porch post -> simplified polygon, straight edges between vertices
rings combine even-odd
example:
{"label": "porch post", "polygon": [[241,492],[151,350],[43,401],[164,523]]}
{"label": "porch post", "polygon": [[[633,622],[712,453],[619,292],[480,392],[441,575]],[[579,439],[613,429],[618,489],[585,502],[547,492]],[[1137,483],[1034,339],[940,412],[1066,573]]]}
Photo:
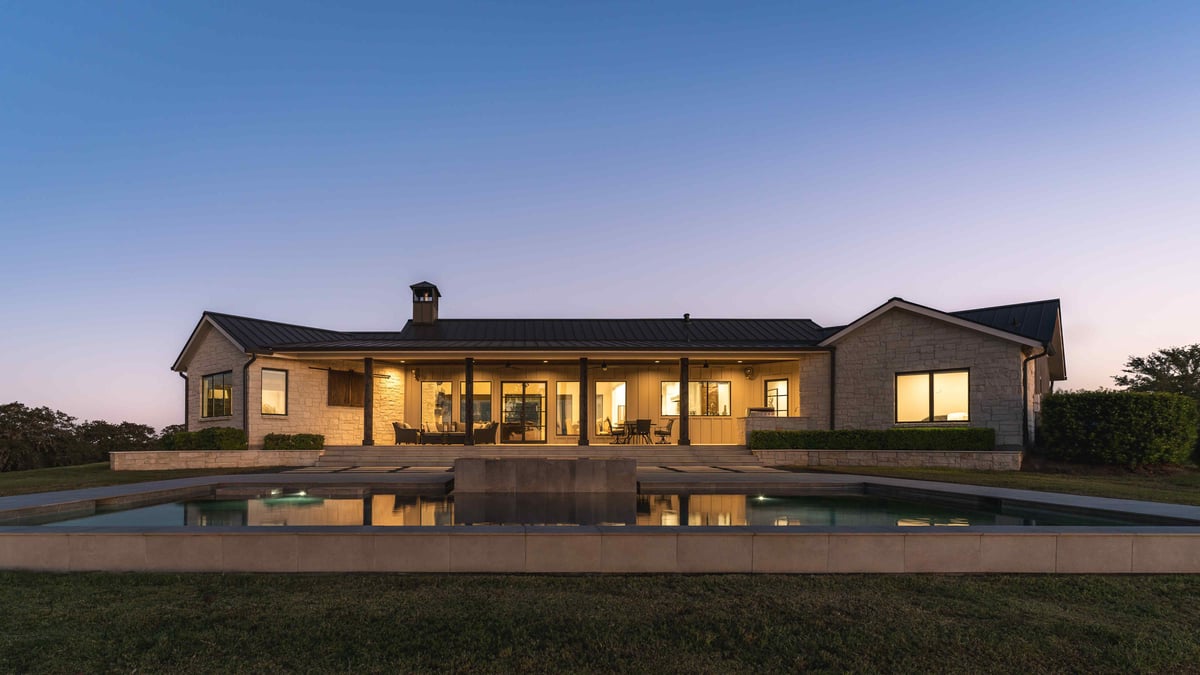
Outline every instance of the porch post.
{"label": "porch post", "polygon": [[579,395],[580,399],[579,404],[579,423],[580,427],[579,431],[578,442],[578,446],[588,446],[590,442],[589,437],[590,433],[589,417],[588,413],[589,409],[589,401],[588,360],[585,356],[580,358],[579,385]]}
{"label": "porch post", "polygon": [[689,359],[686,357],[680,357],[680,373],[679,377],[680,395],[679,430],[678,445],[683,446],[690,446],[689,427]]}
{"label": "porch post", "polygon": [[474,361],[473,357],[465,357],[465,384],[466,390],[463,394],[466,411],[466,420],[463,420],[465,429],[464,446],[473,446],[474,442],[473,438],[474,426],[473,414],[474,408],[473,386],[474,382],[473,371]]}
{"label": "porch post", "polygon": [[373,368],[373,358],[367,357],[363,360],[364,372],[364,397],[363,420],[363,436],[362,445],[366,446],[370,446],[374,445],[373,434],[373,381],[374,377]]}

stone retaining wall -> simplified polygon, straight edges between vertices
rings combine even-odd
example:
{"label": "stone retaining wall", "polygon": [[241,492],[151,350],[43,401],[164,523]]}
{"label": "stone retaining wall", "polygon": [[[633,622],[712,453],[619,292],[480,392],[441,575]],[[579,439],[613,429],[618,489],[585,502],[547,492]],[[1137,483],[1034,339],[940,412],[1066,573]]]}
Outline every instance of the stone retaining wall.
{"label": "stone retaining wall", "polygon": [[110,465],[113,471],[237,468],[268,467],[286,466],[291,467],[314,466],[321,454],[321,450],[236,450],[232,451],[131,451],[110,453]]}
{"label": "stone retaining wall", "polygon": [[753,454],[768,466],[859,467],[877,466],[892,467],[938,467],[962,469],[1017,471],[1021,468],[1023,452],[1018,451],[928,451],[874,450],[753,450]]}
{"label": "stone retaining wall", "polygon": [[436,528],[412,533],[237,532],[169,532],[127,533],[30,531],[0,533],[0,568],[51,571],[269,572],[552,573],[1200,573],[1200,529],[1183,527],[1184,532],[1123,532],[913,532],[772,532],[764,528],[706,528],[702,531],[631,531],[621,528]]}

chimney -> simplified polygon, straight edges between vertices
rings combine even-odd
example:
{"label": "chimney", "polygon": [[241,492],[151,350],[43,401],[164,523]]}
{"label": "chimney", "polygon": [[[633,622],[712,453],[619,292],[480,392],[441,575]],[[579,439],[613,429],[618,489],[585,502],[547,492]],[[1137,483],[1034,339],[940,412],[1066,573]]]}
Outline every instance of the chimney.
{"label": "chimney", "polygon": [[436,285],[426,281],[422,281],[409,287],[413,290],[413,307],[412,320],[415,325],[434,325],[438,317],[438,300],[440,293]]}

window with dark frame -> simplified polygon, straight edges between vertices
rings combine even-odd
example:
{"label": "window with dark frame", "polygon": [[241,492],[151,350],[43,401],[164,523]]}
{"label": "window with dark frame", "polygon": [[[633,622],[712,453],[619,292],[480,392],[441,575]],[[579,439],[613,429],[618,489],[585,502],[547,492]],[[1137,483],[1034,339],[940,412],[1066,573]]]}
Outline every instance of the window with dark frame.
{"label": "window with dark frame", "polygon": [[[731,416],[731,381],[709,381],[689,381],[689,416]],[[678,381],[662,381],[660,385],[661,391],[660,413],[665,417],[680,415],[680,387]]]}
{"label": "window with dark frame", "polygon": [[288,389],[288,370],[272,369],[262,368],[261,373],[261,415],[287,415]]}
{"label": "window with dark frame", "polygon": [[780,417],[784,417],[788,416],[789,405],[788,388],[788,379],[765,380],[765,406],[774,409],[775,416]]}
{"label": "window with dark frame", "polygon": [[231,370],[225,372],[202,376],[201,418],[232,416],[232,396],[233,374]]}
{"label": "window with dark frame", "polygon": [[895,377],[895,420],[897,424],[953,422],[969,422],[969,370],[965,369],[897,373]]}
{"label": "window with dark frame", "polygon": [[331,370],[328,373],[328,382],[327,405],[332,406],[364,407],[364,392],[365,382],[363,372]]}

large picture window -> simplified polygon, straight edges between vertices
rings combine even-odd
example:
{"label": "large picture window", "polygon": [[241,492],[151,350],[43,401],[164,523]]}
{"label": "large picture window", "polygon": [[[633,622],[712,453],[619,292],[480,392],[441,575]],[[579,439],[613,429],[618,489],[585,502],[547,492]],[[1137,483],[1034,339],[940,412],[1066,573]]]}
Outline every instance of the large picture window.
{"label": "large picture window", "polygon": [[580,412],[579,381],[561,381],[556,383],[556,434],[561,436],[576,435],[580,434],[579,423]]}
{"label": "large picture window", "polygon": [[364,374],[352,371],[329,370],[328,375],[328,382],[327,403],[331,406],[343,406],[364,407],[364,389],[365,385]]}
{"label": "large picture window", "polygon": [[261,372],[261,413],[265,415],[287,415],[287,396],[288,374],[287,370],[269,369],[264,368]]}
{"label": "large picture window", "polygon": [[220,373],[202,376],[201,417],[220,417],[232,415],[232,389],[233,377],[232,370]]}
{"label": "large picture window", "polygon": [[896,423],[969,422],[969,370],[952,370],[896,374]]}
{"label": "large picture window", "polygon": [[595,427],[599,435],[611,435],[613,428],[624,425],[626,418],[626,381],[599,381],[594,384]]}
{"label": "large picture window", "polygon": [[454,431],[452,415],[452,401],[451,382],[441,382],[423,381],[421,385],[421,422],[424,429],[431,432]]}
{"label": "large picture window", "polygon": [[[696,381],[689,383],[689,416],[731,416],[731,381]],[[680,412],[680,386],[678,381],[662,381],[661,386],[661,416],[678,416]]]}
{"label": "large picture window", "polygon": [[[492,421],[491,381],[474,381],[473,386],[473,403],[474,411],[471,417],[472,421],[477,424],[482,423],[486,424]],[[460,421],[468,418],[466,407],[466,381],[460,381]]]}

